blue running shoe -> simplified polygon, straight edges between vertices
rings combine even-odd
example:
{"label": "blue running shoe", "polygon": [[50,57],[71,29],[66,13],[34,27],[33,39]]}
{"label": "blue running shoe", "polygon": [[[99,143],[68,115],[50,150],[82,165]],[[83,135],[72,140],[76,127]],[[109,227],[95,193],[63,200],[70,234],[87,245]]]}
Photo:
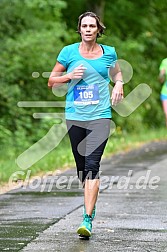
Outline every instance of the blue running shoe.
{"label": "blue running shoe", "polygon": [[92,219],[90,215],[85,214],[83,221],[77,230],[77,234],[78,233],[80,237],[89,237],[91,236],[92,226]]}
{"label": "blue running shoe", "polygon": [[[92,212],[92,217],[91,215],[92,218],[92,222],[94,218],[95,218],[96,214],[96,205],[95,205]],[[86,214],[86,209],[84,204],[83,214],[83,218]]]}

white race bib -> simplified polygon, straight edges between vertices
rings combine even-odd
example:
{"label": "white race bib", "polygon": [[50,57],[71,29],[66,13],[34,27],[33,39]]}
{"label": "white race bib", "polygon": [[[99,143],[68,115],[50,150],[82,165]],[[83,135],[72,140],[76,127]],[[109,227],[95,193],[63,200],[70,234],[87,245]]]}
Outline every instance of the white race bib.
{"label": "white race bib", "polygon": [[99,89],[97,84],[95,84],[93,85],[84,86],[76,85],[74,88],[74,104],[79,105],[83,105],[98,104],[99,102]]}

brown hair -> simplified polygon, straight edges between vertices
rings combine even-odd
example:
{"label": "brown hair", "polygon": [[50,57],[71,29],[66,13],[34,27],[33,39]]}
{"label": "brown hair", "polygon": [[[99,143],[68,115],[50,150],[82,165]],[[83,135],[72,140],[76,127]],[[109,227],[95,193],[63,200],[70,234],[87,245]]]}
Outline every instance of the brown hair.
{"label": "brown hair", "polygon": [[100,21],[100,17],[94,13],[92,12],[86,12],[82,14],[81,14],[78,19],[78,22],[77,31],[80,35],[80,32],[81,22],[84,17],[88,16],[92,17],[96,19],[97,26],[99,30],[99,34],[98,32],[97,37],[101,37],[104,32],[104,31],[106,28],[102,22]]}

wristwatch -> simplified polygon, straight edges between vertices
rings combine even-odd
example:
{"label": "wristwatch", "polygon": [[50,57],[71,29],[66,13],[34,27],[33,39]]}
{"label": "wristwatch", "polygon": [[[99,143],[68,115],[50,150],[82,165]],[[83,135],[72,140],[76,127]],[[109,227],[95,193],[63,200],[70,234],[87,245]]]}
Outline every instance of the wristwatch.
{"label": "wristwatch", "polygon": [[117,81],[118,83],[118,81],[122,83],[123,84],[125,84],[123,80],[116,80],[115,83],[115,85]]}

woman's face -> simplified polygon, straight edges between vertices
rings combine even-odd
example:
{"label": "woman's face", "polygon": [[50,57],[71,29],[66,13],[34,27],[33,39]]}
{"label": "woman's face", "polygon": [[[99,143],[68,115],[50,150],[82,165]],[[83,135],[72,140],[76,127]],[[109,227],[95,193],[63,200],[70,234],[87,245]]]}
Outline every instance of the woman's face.
{"label": "woman's face", "polygon": [[82,18],[81,22],[80,31],[81,36],[83,41],[88,42],[92,41],[96,41],[97,36],[98,32],[98,29],[96,19],[94,17],[87,16],[83,18]]}

